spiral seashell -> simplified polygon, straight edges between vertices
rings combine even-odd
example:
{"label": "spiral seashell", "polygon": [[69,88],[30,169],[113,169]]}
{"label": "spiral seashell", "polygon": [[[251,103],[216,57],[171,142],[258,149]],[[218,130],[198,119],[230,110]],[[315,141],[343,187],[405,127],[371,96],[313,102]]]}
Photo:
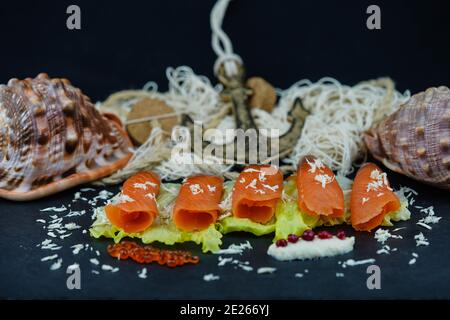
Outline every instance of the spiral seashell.
{"label": "spiral seashell", "polygon": [[67,79],[51,79],[45,74],[39,74],[36,78],[23,80],[11,79],[8,84],[0,86],[0,197],[21,201],[30,200],[46,196],[83,183],[89,182],[110,174],[124,166],[131,156],[131,143],[118,118],[110,114],[100,114],[80,89],[73,87]]}
{"label": "spiral seashell", "polygon": [[450,189],[450,92],[449,88],[442,86],[438,88],[430,88],[425,91],[415,95],[394,113],[373,127],[364,137],[365,142],[372,155],[390,169],[422,182],[441,188]]}

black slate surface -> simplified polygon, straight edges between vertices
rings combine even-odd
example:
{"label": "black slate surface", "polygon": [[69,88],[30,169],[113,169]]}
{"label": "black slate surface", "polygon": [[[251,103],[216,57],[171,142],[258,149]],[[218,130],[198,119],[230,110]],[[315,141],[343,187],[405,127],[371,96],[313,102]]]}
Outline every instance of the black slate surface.
{"label": "black slate surface", "polygon": [[[73,221],[87,229],[91,222],[92,209],[83,201],[71,202],[76,188],[42,200],[26,203],[0,201],[0,251],[2,255],[0,262],[0,298],[81,298],[96,299],[100,298],[147,299],[277,299],[285,298],[306,299],[339,299],[450,298],[450,280],[448,268],[450,264],[450,252],[448,248],[450,241],[450,220],[448,216],[450,205],[448,192],[420,184],[390,172],[390,179],[394,187],[406,185],[419,191],[415,205],[426,206],[434,205],[436,215],[444,217],[431,231],[414,224],[424,215],[413,208],[411,221],[398,223],[394,227],[407,227],[394,233],[404,236],[402,240],[392,238],[386,243],[399,250],[388,255],[377,255],[376,251],[382,246],[374,239],[374,233],[353,232],[350,227],[344,227],[348,234],[356,234],[355,251],[342,256],[310,261],[279,262],[266,255],[266,251],[271,242],[271,236],[257,237],[244,233],[229,234],[224,237],[223,248],[232,243],[242,243],[249,239],[254,249],[245,251],[242,256],[232,256],[242,261],[248,261],[255,271],[247,272],[229,265],[217,267],[218,255],[202,254],[199,247],[194,244],[183,244],[175,247],[191,250],[200,256],[201,264],[172,269],[156,265],[148,265],[148,279],[139,279],[137,273],[143,266],[130,261],[117,261],[106,254],[106,246],[112,241],[107,239],[93,239],[79,229],[66,239],[54,242],[63,245],[63,249],[56,251],[42,250],[35,246],[49,236],[36,219],[49,220],[50,214],[62,215],[67,213],[39,212],[44,208],[71,204],[71,210],[87,209],[87,213],[82,217],[65,218],[64,222]],[[367,278],[366,265],[343,268],[337,262],[349,259],[359,260],[373,257],[381,270],[381,290],[368,290],[366,284]],[[88,243],[101,253],[99,262],[121,268],[118,273],[100,270],[99,275],[91,273],[92,269],[100,269],[89,262],[90,258],[95,257],[94,251],[83,251],[74,256],[69,246],[79,243]],[[81,290],[70,290],[66,288],[67,266],[75,262],[80,264],[81,274]],[[41,262],[40,258],[57,252],[63,259],[63,265],[59,270],[49,271],[51,262]],[[416,247],[414,235],[422,231],[431,245]],[[275,274],[257,274],[255,269],[268,266],[278,268]],[[219,275],[221,280],[205,282],[202,276],[211,273]],[[419,254],[416,264],[408,265],[412,252]],[[95,196],[99,192],[84,192],[83,195]],[[296,278],[294,273],[303,273],[303,278]],[[336,277],[337,272],[345,273],[343,278]],[[113,192],[119,188],[110,188]]]}

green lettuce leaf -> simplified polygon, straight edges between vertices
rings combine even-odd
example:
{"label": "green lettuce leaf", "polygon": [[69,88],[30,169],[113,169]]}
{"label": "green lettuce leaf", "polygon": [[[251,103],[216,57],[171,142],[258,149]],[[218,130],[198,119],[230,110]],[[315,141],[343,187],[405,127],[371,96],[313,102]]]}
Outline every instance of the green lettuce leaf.
{"label": "green lettuce leaf", "polygon": [[406,221],[410,219],[411,215],[411,213],[408,208],[409,203],[402,190],[398,190],[400,191],[395,192],[398,197],[400,201],[401,206],[400,206],[399,210],[386,214],[381,224],[383,226],[393,226],[393,225],[392,221],[396,222],[401,221]]}
{"label": "green lettuce leaf", "polygon": [[246,218],[237,218],[233,216],[230,216],[220,220],[216,224],[217,228],[221,233],[226,234],[232,232],[236,232],[240,231],[247,232],[251,233],[257,236],[273,233],[275,229],[275,223],[273,220],[266,224],[257,223],[250,220]]}

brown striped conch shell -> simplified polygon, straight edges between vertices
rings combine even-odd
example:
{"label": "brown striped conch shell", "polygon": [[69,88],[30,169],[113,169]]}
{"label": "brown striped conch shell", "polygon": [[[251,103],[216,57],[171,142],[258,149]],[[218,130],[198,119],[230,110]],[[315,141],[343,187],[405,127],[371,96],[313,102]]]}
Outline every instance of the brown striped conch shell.
{"label": "brown striped conch shell", "polygon": [[131,143],[118,118],[110,114],[100,114],[86,96],[66,79],[51,79],[45,74],[39,74],[36,78],[23,80],[11,79],[7,85],[0,85],[0,197],[20,201],[30,200],[42,197],[67,189],[76,185],[92,181],[108,175],[124,166],[131,156]]}
{"label": "brown striped conch shell", "polygon": [[369,150],[375,158],[383,162],[385,166],[392,170],[422,182],[441,188],[450,189],[450,92],[449,88],[442,86],[438,88],[430,88],[425,91],[415,95],[394,113],[373,127],[364,137],[365,142]]}

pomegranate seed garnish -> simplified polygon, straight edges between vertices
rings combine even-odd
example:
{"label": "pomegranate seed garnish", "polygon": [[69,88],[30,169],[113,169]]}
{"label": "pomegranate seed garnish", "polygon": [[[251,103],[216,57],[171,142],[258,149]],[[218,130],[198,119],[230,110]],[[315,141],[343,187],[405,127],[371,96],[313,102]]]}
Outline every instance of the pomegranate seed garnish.
{"label": "pomegranate seed garnish", "polygon": [[332,238],[332,234],[330,232],[326,231],[321,231],[318,233],[318,237],[321,239],[328,239]]}
{"label": "pomegranate seed garnish", "polygon": [[342,240],[346,238],[346,235],[344,231],[342,230],[341,230],[337,232],[336,236],[340,239]]}
{"label": "pomegranate seed garnish", "polygon": [[288,237],[288,242],[292,243],[296,243],[299,239],[299,237],[298,236],[294,234],[290,234]]}
{"label": "pomegranate seed garnish", "polygon": [[313,230],[307,230],[303,232],[302,238],[303,240],[310,241],[314,240],[315,234]]}
{"label": "pomegranate seed garnish", "polygon": [[280,239],[276,241],[276,246],[279,247],[285,247],[289,244],[288,243],[285,239]]}

